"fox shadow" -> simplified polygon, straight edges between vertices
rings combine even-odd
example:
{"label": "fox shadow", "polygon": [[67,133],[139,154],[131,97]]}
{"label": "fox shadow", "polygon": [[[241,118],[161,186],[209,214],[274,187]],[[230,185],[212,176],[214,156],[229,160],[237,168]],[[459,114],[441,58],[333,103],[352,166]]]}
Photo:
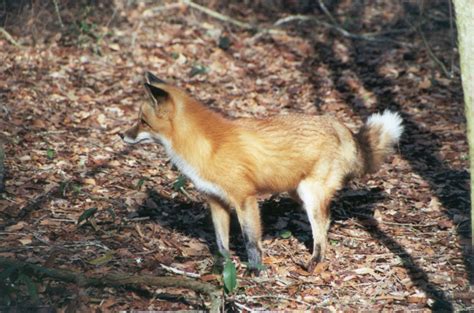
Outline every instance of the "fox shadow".
{"label": "fox shadow", "polygon": [[[388,194],[381,188],[359,188],[352,183],[340,191],[331,203],[331,211],[332,223],[341,222],[352,219],[362,226],[371,237],[381,243],[400,259],[409,276],[414,283],[427,293],[427,295],[435,300],[432,308],[445,311],[452,311],[452,305],[440,289],[430,282],[428,275],[420,268],[407,250],[388,234],[381,229],[378,222],[374,217],[374,212],[378,205],[389,198]],[[179,197],[172,199],[165,198],[153,189],[147,189],[148,199],[133,213],[141,217],[147,217],[162,226],[188,237],[197,239],[205,243],[213,254],[217,255],[217,247],[210,212],[202,203],[185,200]],[[260,203],[263,231],[263,237],[275,238],[281,236],[282,227],[277,224],[284,218],[287,222],[284,229],[290,231],[295,238],[306,246],[308,254],[312,253],[312,238],[311,229],[305,211],[301,209],[299,204],[287,197],[273,197]],[[230,236],[230,248],[233,254],[238,256],[243,262],[247,261],[245,247],[237,217],[232,212]],[[155,204],[150,206],[150,201]]]}
{"label": "fox shadow", "polygon": [[[162,196],[155,190],[147,189],[148,198],[129,217],[148,217],[161,226],[190,238],[198,239],[206,244],[214,255],[218,255],[213,223],[210,211],[203,202],[195,202],[187,200],[183,197],[177,197],[170,199]],[[293,236],[307,248],[308,254],[312,253],[312,237],[311,228],[306,213],[299,203],[284,196],[273,196],[268,199],[259,202],[262,226],[262,238],[279,238],[283,231],[290,231]],[[371,219],[374,204],[385,197],[380,190],[370,190],[366,189],[356,190],[345,188],[339,194],[331,203],[332,221],[340,221],[363,216]],[[243,261],[247,261],[247,256],[239,222],[234,209],[231,213],[230,238],[230,251]],[[355,199],[359,203],[373,201],[363,205],[363,209],[358,209],[357,215],[350,210],[346,210],[340,203],[353,203]],[[358,207],[357,203],[352,207]]]}

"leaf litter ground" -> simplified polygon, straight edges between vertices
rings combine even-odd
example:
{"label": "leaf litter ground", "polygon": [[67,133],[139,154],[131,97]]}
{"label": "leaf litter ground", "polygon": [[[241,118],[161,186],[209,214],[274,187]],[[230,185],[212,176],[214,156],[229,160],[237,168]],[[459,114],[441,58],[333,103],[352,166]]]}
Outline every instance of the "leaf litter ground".
{"label": "leaf litter ground", "polygon": [[[258,278],[244,275],[246,258],[239,227],[234,222],[231,245],[238,272],[238,290],[225,301],[227,310],[289,310],[318,309],[341,310],[450,310],[471,308],[469,232],[468,159],[460,80],[455,66],[455,78],[444,77],[416,32],[408,29],[404,20],[411,16],[400,7],[393,13],[377,0],[365,6],[335,7],[340,25],[352,25],[351,31],[384,33],[390,41],[371,41],[348,38],[318,24],[292,23],[278,32],[258,34],[227,26],[183,5],[155,12],[147,4],[120,10],[124,19],[117,27],[100,29],[108,35],[98,42],[89,41],[80,47],[63,45],[58,42],[19,49],[0,40],[1,139],[5,143],[7,176],[5,195],[0,199],[1,255],[59,268],[91,274],[118,272],[155,275],[167,273],[161,265],[200,275],[202,280],[222,286],[219,276],[212,274],[216,248],[210,215],[190,182],[182,181],[159,146],[145,145],[132,147],[124,145],[116,135],[134,122],[139,104],[146,99],[142,84],[145,70],[180,86],[211,107],[232,117],[247,116],[259,117],[288,112],[335,115],[356,131],[369,114],[388,108],[402,113],[406,129],[398,151],[377,173],[352,182],[335,198],[331,206],[333,220],[329,233],[330,247],[326,261],[309,274],[303,266],[310,256],[311,231],[304,213],[286,196],[261,197],[266,271]],[[59,308],[97,309],[101,311],[129,309],[203,309],[204,299],[190,291],[167,289],[85,289],[52,281],[39,289],[40,303]],[[448,64],[455,51],[451,51],[449,28],[429,16],[445,12],[434,5],[425,19],[429,26],[428,39],[438,57]],[[271,16],[243,7],[232,7],[223,12],[243,18],[250,16],[263,25],[269,25],[284,14]],[[30,298],[18,295],[18,304]],[[317,18],[323,20],[328,17],[319,12]]]}

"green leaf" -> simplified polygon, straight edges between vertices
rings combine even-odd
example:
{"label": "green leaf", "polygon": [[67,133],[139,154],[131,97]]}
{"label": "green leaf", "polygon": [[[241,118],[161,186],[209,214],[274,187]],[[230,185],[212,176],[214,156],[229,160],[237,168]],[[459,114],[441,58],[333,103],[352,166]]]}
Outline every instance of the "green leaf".
{"label": "green leaf", "polygon": [[198,64],[197,64],[192,67],[190,74],[191,77],[196,76],[194,75],[204,74],[208,72],[208,68],[202,65]]}
{"label": "green leaf", "polygon": [[55,152],[52,148],[48,148],[47,151],[47,156],[49,160],[50,158],[50,160],[54,158],[55,154]]}
{"label": "green leaf", "polygon": [[290,238],[292,235],[291,231],[287,230],[283,230],[282,232],[281,230],[280,236],[281,238],[286,239]]}
{"label": "green leaf", "polygon": [[225,36],[222,36],[219,38],[218,47],[224,50],[227,50],[230,46],[231,43],[229,37]]}
{"label": "green leaf", "polygon": [[172,52],[171,55],[172,58],[176,60],[177,59],[179,58],[179,53],[175,52]]}
{"label": "green leaf", "polygon": [[96,207],[85,210],[78,219],[77,224],[79,224],[83,221],[86,220],[95,215],[95,213],[99,210]]}
{"label": "green leaf", "polygon": [[112,222],[115,222],[116,217],[115,210],[114,212],[113,208],[109,207],[107,210],[107,212],[111,215],[112,219]]}
{"label": "green leaf", "polygon": [[37,288],[35,284],[31,279],[30,277],[22,273],[22,274],[19,275],[18,280],[19,281],[23,282],[26,286],[30,297],[33,302],[37,302],[38,300],[38,293]]}
{"label": "green leaf", "polygon": [[81,192],[82,188],[82,186],[77,184],[73,184],[72,188],[74,193],[79,194]]}
{"label": "green leaf", "polygon": [[228,293],[232,293],[235,289],[237,285],[236,273],[236,269],[235,265],[232,261],[231,259],[227,259],[223,270],[223,278],[225,291]]}
{"label": "green leaf", "polygon": [[88,263],[92,264],[93,265],[102,265],[107,263],[113,259],[114,252],[112,251],[108,251],[107,253],[102,256],[99,257],[88,261]]}
{"label": "green leaf", "polygon": [[176,191],[178,191],[185,186],[186,180],[185,176],[181,175],[180,175],[177,180],[173,183],[173,189]]}
{"label": "green leaf", "polygon": [[141,189],[141,188],[143,185],[145,181],[144,177],[143,179],[142,177],[137,183],[136,188],[137,190]]}
{"label": "green leaf", "polygon": [[69,184],[69,182],[63,181],[61,182],[60,183],[59,188],[59,192],[61,196],[65,196],[65,194],[67,190],[67,188]]}

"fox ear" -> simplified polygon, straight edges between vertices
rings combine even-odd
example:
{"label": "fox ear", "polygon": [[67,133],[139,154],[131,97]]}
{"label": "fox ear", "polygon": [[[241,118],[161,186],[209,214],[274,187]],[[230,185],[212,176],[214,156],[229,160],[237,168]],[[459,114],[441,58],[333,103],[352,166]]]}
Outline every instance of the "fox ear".
{"label": "fox ear", "polygon": [[150,84],[166,84],[166,82],[160,79],[150,72],[147,71],[145,74],[145,78],[147,83]]}
{"label": "fox ear", "polygon": [[148,83],[145,83],[146,90],[150,97],[154,105],[159,105],[159,104],[164,102],[165,101],[169,98],[169,93],[166,91],[160,88],[155,86]]}

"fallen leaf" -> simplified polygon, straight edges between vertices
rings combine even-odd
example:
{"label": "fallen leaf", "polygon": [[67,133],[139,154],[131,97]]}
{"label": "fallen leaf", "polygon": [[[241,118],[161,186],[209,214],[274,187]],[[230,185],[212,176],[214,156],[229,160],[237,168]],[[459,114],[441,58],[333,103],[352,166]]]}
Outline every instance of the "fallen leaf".
{"label": "fallen leaf", "polygon": [[10,232],[15,232],[23,229],[27,223],[22,221],[18,223],[7,227],[6,226],[5,231]]}
{"label": "fallen leaf", "polygon": [[430,79],[427,77],[426,77],[418,84],[418,88],[421,89],[428,89],[430,88],[432,84]]}

